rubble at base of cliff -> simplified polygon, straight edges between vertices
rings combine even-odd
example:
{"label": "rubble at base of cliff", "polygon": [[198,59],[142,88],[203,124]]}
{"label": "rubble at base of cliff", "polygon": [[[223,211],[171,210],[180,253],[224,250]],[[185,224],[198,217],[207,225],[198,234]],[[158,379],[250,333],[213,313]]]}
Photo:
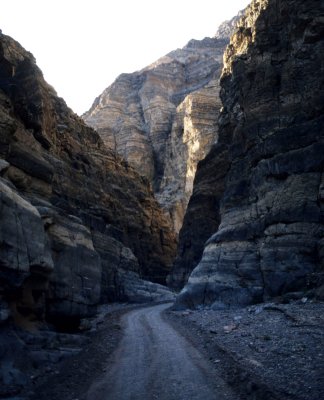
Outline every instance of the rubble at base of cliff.
{"label": "rubble at base of cliff", "polygon": [[47,324],[42,326],[36,331],[25,330],[7,323],[0,331],[0,398],[13,400],[46,399],[71,399],[79,395],[102,369],[106,363],[108,358],[116,348],[122,335],[119,319],[122,314],[138,305],[123,303],[112,303],[99,306],[96,317],[82,319],[79,329],[72,332],[59,332]]}
{"label": "rubble at base of cliff", "polygon": [[199,349],[208,356],[210,361],[219,366],[223,372],[224,378],[236,388],[242,397],[257,400],[318,400],[324,398],[324,303],[304,297],[285,304],[276,302],[264,303],[242,308],[234,308],[219,310],[206,309],[199,310],[169,311],[167,316],[178,330],[196,344]]}
{"label": "rubble at base of cliff", "polygon": [[[324,334],[324,303],[305,297],[298,300],[292,300],[288,303],[270,302],[245,307],[214,310],[206,308],[200,310],[168,311],[164,315],[178,331],[198,348],[201,353],[205,355],[216,369],[222,371],[223,376],[244,399],[263,400],[318,400],[324,397],[324,366],[323,362]],[[36,336],[16,330],[12,343],[15,347],[15,364],[5,363],[1,366],[2,380],[7,379],[6,384],[1,384],[0,398],[28,400],[33,399],[69,400],[81,398],[91,380],[108,367],[107,361],[116,348],[122,336],[120,321],[121,315],[137,306],[124,304],[101,305],[98,317],[82,321],[84,330],[68,334],[45,331],[41,332]]]}

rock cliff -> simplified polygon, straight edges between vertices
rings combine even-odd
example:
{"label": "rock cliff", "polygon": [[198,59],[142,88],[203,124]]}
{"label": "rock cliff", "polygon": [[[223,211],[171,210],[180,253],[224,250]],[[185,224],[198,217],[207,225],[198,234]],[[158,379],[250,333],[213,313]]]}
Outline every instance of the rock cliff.
{"label": "rock cliff", "polygon": [[324,173],[324,46],[323,35],[324,31],[323,2],[318,0],[254,0],[247,9],[225,52],[221,86],[222,109],[219,120],[219,139],[205,159],[199,164],[193,191],[180,236],[178,258],[171,276],[175,286],[183,285],[192,270],[189,280],[177,299],[179,308],[201,304],[222,307],[226,304],[249,304],[293,292],[306,290],[324,268],[324,199],[323,195]]}
{"label": "rock cliff", "polygon": [[148,182],[116,154],[106,148],[98,134],[68,109],[65,103],[45,81],[32,56],[10,37],[0,34],[0,221],[0,320],[6,320],[10,314],[18,321],[40,320],[46,318],[55,323],[77,324],[80,318],[91,314],[99,301],[136,299],[145,297],[145,287],[150,298],[160,294],[165,298],[166,290],[145,282],[142,278],[163,283],[174,258],[176,242],[170,221],[165,217],[153,195]]}
{"label": "rock cliff", "polygon": [[177,232],[181,227],[184,213],[192,191],[192,186],[197,164],[206,154],[217,137],[217,120],[220,103],[218,95],[220,74],[224,49],[229,39],[224,35],[220,38],[206,38],[202,40],[191,40],[184,48],[173,51],[141,71],[130,74],[123,74],[96,99],[92,107],[83,117],[88,124],[96,129],[108,147],[116,151],[130,163],[142,175],[148,178],[161,205],[171,216]]}

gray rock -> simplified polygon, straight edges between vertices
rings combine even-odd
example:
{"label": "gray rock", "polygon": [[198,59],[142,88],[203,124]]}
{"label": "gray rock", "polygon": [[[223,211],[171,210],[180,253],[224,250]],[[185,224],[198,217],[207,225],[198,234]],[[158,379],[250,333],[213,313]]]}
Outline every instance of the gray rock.
{"label": "gray rock", "polygon": [[11,361],[5,362],[7,361],[5,361],[1,363],[0,375],[3,383],[3,384],[8,386],[11,385],[15,385],[22,386],[26,383],[27,379],[27,378],[22,372],[15,368],[14,367]]}
{"label": "gray rock", "polygon": [[46,245],[44,227],[40,216],[36,208],[14,191],[0,178],[0,199],[1,203],[0,214],[1,221],[0,234],[2,245],[0,250],[1,266],[13,271],[21,275],[23,280],[23,275],[27,276],[32,268],[39,268],[45,273],[50,273],[53,269],[53,263],[51,255]]}
{"label": "gray rock", "polygon": [[244,14],[245,10],[241,10],[236,16],[231,19],[232,20],[225,21],[219,26],[215,35],[215,38],[220,39],[225,39],[231,37],[231,36],[235,31],[240,19]]}
{"label": "gray rock", "polygon": [[[36,208],[10,187],[0,177],[0,218],[1,222],[0,229],[0,275],[2,283],[0,290],[0,297],[2,292],[12,290],[13,292],[10,299],[14,311],[13,316],[32,315],[42,319],[44,307],[44,297],[43,295],[48,288],[49,277],[54,267],[52,256],[47,243],[43,222]],[[1,313],[2,317],[7,319],[9,312],[2,308]]]}
{"label": "gray rock", "polygon": [[11,314],[10,311],[8,304],[5,302],[1,302],[1,299],[0,301],[0,324],[5,321],[7,321]]}
{"label": "gray rock", "polygon": [[2,159],[0,159],[0,173],[2,173],[7,170],[10,165],[8,162]]}
{"label": "gray rock", "polygon": [[47,297],[48,301],[48,307],[47,311],[49,317],[60,316],[66,316],[76,317],[81,315],[86,316],[92,315],[95,307],[98,303],[100,298],[101,270],[101,261],[99,255],[94,249],[91,235],[89,230],[74,219],[69,217],[56,215],[52,223],[48,228],[47,233],[49,237],[51,249],[56,255],[54,262],[55,267],[50,279],[50,289]]}
{"label": "gray rock", "polygon": [[168,288],[164,286],[141,279],[137,273],[126,271],[124,272],[120,272],[120,278],[122,282],[125,298],[130,302],[136,303],[159,302],[164,302],[169,301],[171,302],[175,300],[175,294]]}
{"label": "gray rock", "polygon": [[[324,44],[320,34],[322,23],[317,17],[319,3],[315,0],[287,2],[283,1],[273,2],[254,0],[248,8],[225,53],[223,74],[221,80],[221,95],[223,106],[219,121],[219,140],[204,161],[199,164],[192,197],[189,204],[180,236],[179,255],[173,273],[185,278],[193,269],[187,284],[178,297],[177,304],[184,307],[188,305],[195,307],[200,304],[210,305],[219,301],[229,304],[244,305],[265,300],[291,292],[296,292],[309,289],[310,277],[323,270],[323,236],[324,232],[322,191],[324,166],[323,101],[320,88],[323,84],[323,75],[318,66],[324,56]],[[307,91],[306,98],[301,94]]]}

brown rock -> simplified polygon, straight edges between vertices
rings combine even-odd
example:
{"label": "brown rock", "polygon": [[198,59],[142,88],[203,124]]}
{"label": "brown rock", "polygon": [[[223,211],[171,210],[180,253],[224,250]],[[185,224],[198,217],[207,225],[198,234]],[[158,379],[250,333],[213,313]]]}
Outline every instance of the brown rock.
{"label": "brown rock", "polygon": [[220,107],[218,79],[215,79],[203,88],[187,95],[183,102],[177,107],[175,117],[173,123],[166,153],[166,158],[167,162],[165,166],[164,173],[159,192],[156,195],[159,202],[170,214],[176,231],[179,232],[183,222],[183,217],[193,190],[193,182],[198,162],[206,156],[211,146],[217,139],[217,131],[218,133],[217,121]]}
{"label": "brown rock", "polygon": [[[0,124],[1,130],[0,145],[1,169],[1,227],[0,298],[4,305],[8,299],[22,310],[26,298],[43,299],[39,307],[44,313],[46,301],[47,317],[53,320],[65,317],[78,318],[91,314],[100,299],[118,299],[119,289],[101,280],[113,275],[118,269],[136,271],[141,277],[163,283],[173,261],[176,243],[170,222],[160,209],[146,180],[138,175],[124,160],[106,148],[97,133],[85,125],[83,121],[69,110],[64,102],[44,80],[41,71],[36,67],[34,57],[8,36],[0,35]],[[133,262],[125,263],[125,252],[132,252]],[[41,275],[42,285],[38,284]],[[53,273],[48,272],[54,267]],[[8,270],[15,272],[8,274]]]}
{"label": "brown rock", "polygon": [[217,137],[217,120],[220,104],[218,96],[219,86],[218,81],[222,65],[222,55],[229,38],[206,38],[200,41],[192,40],[182,49],[177,49],[140,71],[132,74],[123,74],[96,99],[92,107],[83,117],[88,124],[96,129],[108,147],[115,150],[127,160],[141,174],[149,179],[159,202],[171,217],[177,233],[182,225],[183,216],[192,190],[193,179],[198,161],[204,157]]}

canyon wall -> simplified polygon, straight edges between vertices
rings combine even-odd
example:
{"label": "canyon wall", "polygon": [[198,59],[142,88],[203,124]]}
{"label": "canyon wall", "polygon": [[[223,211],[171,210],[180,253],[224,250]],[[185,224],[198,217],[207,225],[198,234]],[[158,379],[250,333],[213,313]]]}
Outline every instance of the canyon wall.
{"label": "canyon wall", "polygon": [[92,107],[83,117],[88,124],[96,129],[107,146],[121,155],[142,175],[148,178],[159,202],[172,219],[176,232],[180,230],[185,212],[192,190],[193,181],[198,161],[205,157],[211,146],[217,139],[217,122],[220,105],[219,94],[219,79],[222,67],[223,52],[229,40],[229,33],[235,24],[236,18],[223,24],[214,38],[206,38],[202,40],[191,40],[184,48],[173,51],[142,70],[131,74],[123,74],[96,99]]}
{"label": "canyon wall", "polygon": [[11,314],[17,320],[40,320],[44,318],[53,322],[76,324],[81,317],[93,314],[96,304],[101,301],[118,300],[128,300],[144,298],[146,288],[150,298],[165,294],[165,290],[158,285],[147,283],[142,279],[163,283],[170,269],[175,253],[176,240],[170,222],[161,210],[154,197],[148,181],[142,177],[120,157],[106,148],[99,135],[70,110],[65,103],[45,81],[32,56],[10,37],[0,34],[0,228],[0,316],[3,321]]}
{"label": "canyon wall", "polygon": [[254,0],[247,9],[225,52],[221,86],[222,109],[219,120],[218,142],[203,161],[199,163],[193,190],[181,233],[177,260],[170,278],[174,286],[181,287],[189,280],[177,299],[177,307],[194,307],[201,304],[211,305],[215,308],[233,304],[249,304],[293,292],[305,291],[318,283],[317,279],[324,270],[324,122],[324,41],[323,2],[318,0]]}

